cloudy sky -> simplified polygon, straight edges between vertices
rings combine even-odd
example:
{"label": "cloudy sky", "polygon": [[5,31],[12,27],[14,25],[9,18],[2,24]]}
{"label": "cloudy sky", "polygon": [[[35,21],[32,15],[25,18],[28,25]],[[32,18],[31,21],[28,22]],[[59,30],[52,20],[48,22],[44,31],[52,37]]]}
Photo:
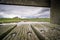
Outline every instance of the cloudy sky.
{"label": "cloudy sky", "polygon": [[37,7],[25,6],[17,6],[13,5],[15,6],[11,5],[0,5],[0,18],[12,18],[17,16],[21,18],[50,18],[50,8],[42,7]]}

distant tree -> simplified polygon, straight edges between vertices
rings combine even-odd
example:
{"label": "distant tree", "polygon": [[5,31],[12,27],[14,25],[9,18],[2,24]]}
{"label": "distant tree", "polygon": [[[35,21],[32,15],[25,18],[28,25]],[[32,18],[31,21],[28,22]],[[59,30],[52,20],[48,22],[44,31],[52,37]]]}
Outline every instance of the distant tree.
{"label": "distant tree", "polygon": [[20,18],[17,16],[15,17],[13,18]]}

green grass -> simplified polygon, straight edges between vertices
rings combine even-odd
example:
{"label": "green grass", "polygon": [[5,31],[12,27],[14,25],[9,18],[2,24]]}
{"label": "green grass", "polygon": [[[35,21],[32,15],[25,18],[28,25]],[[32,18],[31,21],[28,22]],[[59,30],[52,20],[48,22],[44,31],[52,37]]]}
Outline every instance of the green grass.
{"label": "green grass", "polygon": [[26,21],[30,21],[37,22],[35,21],[40,22],[50,22],[50,18],[32,18],[28,19],[21,19]]}
{"label": "green grass", "polygon": [[15,22],[19,22],[21,20],[18,18],[0,18],[0,23],[8,23]]}
{"label": "green grass", "polygon": [[26,19],[16,18],[0,18],[0,23],[6,23],[17,22],[23,21],[28,22],[28,21],[39,22],[50,22],[50,18],[31,18],[27,19],[26,17]]}

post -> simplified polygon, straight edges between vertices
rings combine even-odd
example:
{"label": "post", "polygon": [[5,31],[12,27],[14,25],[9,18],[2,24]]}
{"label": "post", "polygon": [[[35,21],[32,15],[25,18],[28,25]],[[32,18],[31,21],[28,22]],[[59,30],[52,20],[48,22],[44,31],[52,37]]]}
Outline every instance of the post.
{"label": "post", "polygon": [[51,0],[51,23],[58,24],[60,25],[60,1],[58,0]]}

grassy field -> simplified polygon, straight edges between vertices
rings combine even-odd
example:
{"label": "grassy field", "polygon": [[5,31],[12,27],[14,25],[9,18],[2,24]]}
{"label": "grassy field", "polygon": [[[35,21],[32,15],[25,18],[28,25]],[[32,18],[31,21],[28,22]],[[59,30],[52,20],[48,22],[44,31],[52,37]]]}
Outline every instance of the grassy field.
{"label": "grassy field", "polygon": [[31,18],[27,19],[26,17],[26,19],[16,18],[0,18],[0,23],[8,23],[15,22],[19,22],[23,21],[26,22],[30,21],[37,22],[50,22],[50,18]]}
{"label": "grassy field", "polygon": [[28,19],[26,20],[35,22],[37,21],[38,22],[50,22],[50,18],[30,18],[32,19]]}
{"label": "grassy field", "polygon": [[8,23],[15,22],[19,22],[21,20],[18,18],[0,18],[0,23]]}

